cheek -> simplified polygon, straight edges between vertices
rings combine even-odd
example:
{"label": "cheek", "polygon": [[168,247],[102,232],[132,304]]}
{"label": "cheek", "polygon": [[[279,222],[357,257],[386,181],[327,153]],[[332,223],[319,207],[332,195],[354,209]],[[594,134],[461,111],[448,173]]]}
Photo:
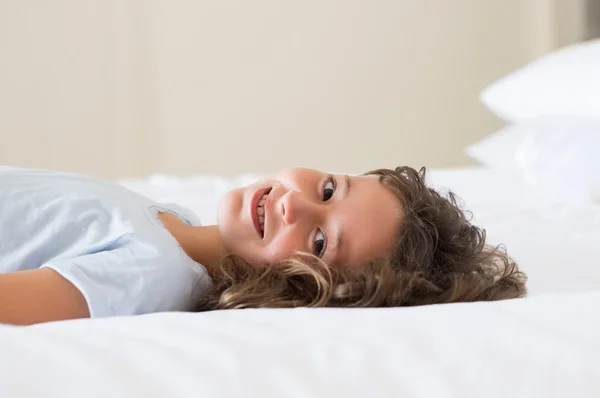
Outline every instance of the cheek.
{"label": "cheek", "polygon": [[296,251],[304,250],[296,238],[291,234],[287,234],[280,236],[262,249],[262,255],[263,253],[265,263],[273,264],[290,258]]}
{"label": "cheek", "polygon": [[287,182],[289,182],[289,180],[294,180],[297,178],[298,174],[298,169],[285,169],[281,171],[276,175],[276,179],[280,181],[285,184]]}
{"label": "cheek", "polygon": [[225,239],[227,245],[230,252],[242,258],[254,268],[259,268],[267,266],[271,264],[276,264],[283,260],[290,258],[295,251],[299,250],[299,246],[289,239],[281,237],[273,241],[265,247],[258,244],[240,243],[242,240],[231,237],[231,239]]}
{"label": "cheek", "polygon": [[300,168],[294,168],[292,169],[286,169],[282,171],[277,174],[276,179],[282,184],[289,189],[292,189],[300,191],[308,186],[313,186],[315,179],[317,179],[322,175],[317,172],[313,170]]}

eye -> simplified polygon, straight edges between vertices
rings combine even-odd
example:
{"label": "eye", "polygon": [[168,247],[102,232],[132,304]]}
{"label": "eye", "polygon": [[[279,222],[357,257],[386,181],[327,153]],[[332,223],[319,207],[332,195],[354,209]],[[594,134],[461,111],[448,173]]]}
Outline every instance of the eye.
{"label": "eye", "polygon": [[321,230],[318,230],[317,234],[315,235],[314,246],[314,254],[321,259],[325,252],[326,246],[326,238],[324,234]]}
{"label": "eye", "polygon": [[336,182],[333,176],[329,176],[329,177],[325,184],[323,188],[323,202],[325,202],[329,200],[333,195],[335,191],[336,187]]}

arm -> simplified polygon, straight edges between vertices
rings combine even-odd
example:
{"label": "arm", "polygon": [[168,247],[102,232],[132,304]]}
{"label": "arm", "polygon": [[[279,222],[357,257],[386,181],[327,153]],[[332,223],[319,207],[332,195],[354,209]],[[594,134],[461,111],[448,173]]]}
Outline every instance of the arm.
{"label": "arm", "polygon": [[19,325],[26,325],[45,322],[81,318],[86,318],[90,316],[87,303],[82,293],[72,284],[55,271],[47,268],[46,268],[4,274],[0,274],[0,323],[5,323]]}

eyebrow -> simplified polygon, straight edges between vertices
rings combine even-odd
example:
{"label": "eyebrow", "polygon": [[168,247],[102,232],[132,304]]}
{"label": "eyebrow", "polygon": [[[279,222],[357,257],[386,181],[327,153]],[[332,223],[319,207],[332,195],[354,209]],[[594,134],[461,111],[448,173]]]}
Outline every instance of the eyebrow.
{"label": "eyebrow", "polygon": [[[335,246],[336,254],[336,259],[339,258],[339,254],[343,243],[343,233],[342,229],[338,227],[337,230],[335,242],[336,242]],[[344,175],[345,185],[342,197],[342,200],[347,198],[350,192],[351,188],[351,181],[349,176],[348,175]]]}

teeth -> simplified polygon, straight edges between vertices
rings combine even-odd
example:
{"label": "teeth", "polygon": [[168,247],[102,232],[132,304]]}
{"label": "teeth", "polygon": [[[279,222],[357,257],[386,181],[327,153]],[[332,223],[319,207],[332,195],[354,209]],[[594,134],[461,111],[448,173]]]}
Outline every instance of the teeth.
{"label": "teeth", "polygon": [[262,207],[264,204],[266,200],[267,196],[268,195],[263,195],[263,196],[260,200],[258,204],[258,206]]}
{"label": "teeth", "polygon": [[260,200],[259,201],[257,207],[257,212],[259,223],[260,229],[264,234],[264,218],[265,212],[264,205],[266,201],[268,194],[264,194]]}

